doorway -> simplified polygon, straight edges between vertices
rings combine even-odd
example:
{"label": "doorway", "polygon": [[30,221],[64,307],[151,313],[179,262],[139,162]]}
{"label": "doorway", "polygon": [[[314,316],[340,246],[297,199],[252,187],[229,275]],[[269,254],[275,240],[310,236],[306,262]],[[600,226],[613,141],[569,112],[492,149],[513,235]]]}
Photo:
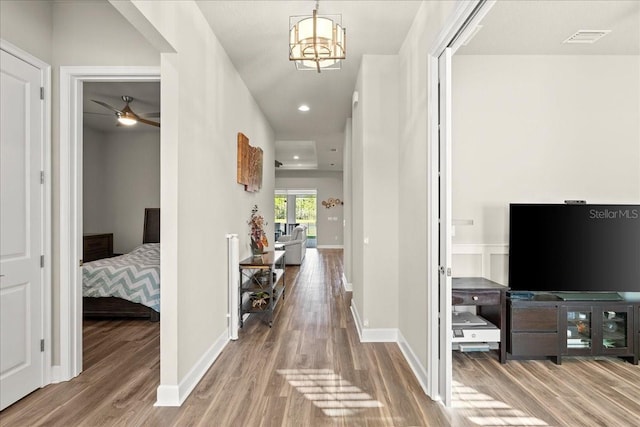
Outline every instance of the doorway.
{"label": "doorway", "polygon": [[470,2],[460,8],[441,32],[441,43],[428,55],[431,72],[429,76],[430,108],[437,113],[430,116],[429,125],[431,132],[431,153],[434,160],[431,164],[430,188],[431,222],[429,226],[433,237],[431,244],[435,248],[430,264],[437,267],[437,273],[433,273],[431,279],[434,284],[430,293],[430,320],[431,328],[430,351],[431,367],[430,387],[446,406],[452,406],[452,394],[451,311],[452,275],[451,271],[452,247],[452,216],[451,211],[452,189],[451,184],[452,143],[453,139],[451,117],[452,100],[451,57],[462,45],[495,3],[494,1],[480,0],[474,2]]}
{"label": "doorway", "polygon": [[60,301],[60,362],[59,381],[66,381],[80,374],[82,370],[82,270],[81,266],[83,249],[83,184],[82,180],[83,138],[83,119],[82,115],[83,87],[84,82],[158,82],[160,78],[160,67],[60,67],[60,74],[60,213]]}
{"label": "doorway", "polygon": [[317,248],[317,189],[277,189],[275,192],[275,228],[276,238],[283,234],[290,234],[295,226],[300,225],[306,226],[307,230],[307,248]]}

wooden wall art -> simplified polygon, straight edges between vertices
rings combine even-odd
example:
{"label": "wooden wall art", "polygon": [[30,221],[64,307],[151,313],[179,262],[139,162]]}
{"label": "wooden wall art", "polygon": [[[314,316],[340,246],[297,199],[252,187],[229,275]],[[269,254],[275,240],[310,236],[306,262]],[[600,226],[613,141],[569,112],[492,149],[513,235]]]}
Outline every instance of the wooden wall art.
{"label": "wooden wall art", "polygon": [[237,182],[245,186],[245,191],[252,192],[256,192],[260,190],[262,183],[263,161],[263,150],[258,147],[253,147],[249,145],[249,140],[244,134],[239,132],[237,136]]}

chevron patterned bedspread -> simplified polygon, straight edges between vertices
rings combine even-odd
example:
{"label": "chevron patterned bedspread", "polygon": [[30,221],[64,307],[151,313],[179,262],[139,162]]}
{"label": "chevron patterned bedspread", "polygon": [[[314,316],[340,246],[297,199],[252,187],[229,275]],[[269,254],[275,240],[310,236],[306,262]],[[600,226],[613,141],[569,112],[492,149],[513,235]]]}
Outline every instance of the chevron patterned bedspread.
{"label": "chevron patterned bedspread", "polygon": [[83,265],[83,297],[105,297],[114,296],[147,306],[159,312],[160,308],[160,243],[148,243],[142,245],[125,255],[88,262]]}

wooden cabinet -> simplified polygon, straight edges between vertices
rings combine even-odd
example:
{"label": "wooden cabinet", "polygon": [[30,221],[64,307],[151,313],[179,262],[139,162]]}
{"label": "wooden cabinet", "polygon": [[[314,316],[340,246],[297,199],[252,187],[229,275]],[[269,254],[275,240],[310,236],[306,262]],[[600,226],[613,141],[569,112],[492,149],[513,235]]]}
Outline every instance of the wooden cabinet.
{"label": "wooden cabinet", "polygon": [[560,365],[563,356],[619,356],[634,364],[638,364],[640,340],[640,304],[623,301],[563,301],[553,300],[553,295],[546,294],[525,299],[508,299],[508,359],[519,359],[552,358]]}
{"label": "wooden cabinet", "polygon": [[274,311],[279,300],[285,296],[285,251],[275,251],[266,253],[258,257],[252,256],[239,262],[240,274],[240,282],[239,286],[240,298],[239,316],[241,328],[244,323],[244,315],[253,313],[267,315],[269,326],[272,327]]}
{"label": "wooden cabinet", "polygon": [[640,360],[640,303],[636,303],[635,306],[634,314],[635,320],[636,325],[635,326],[636,335],[635,340],[636,356],[637,360]]}
{"label": "wooden cabinet", "polygon": [[471,305],[476,307],[476,312],[497,327],[500,331],[500,337],[498,349],[498,355],[500,363],[506,363],[506,292],[508,288],[490,280],[478,277],[467,277],[463,278],[453,278],[452,283],[452,305]]}
{"label": "wooden cabinet", "polygon": [[113,233],[88,233],[83,235],[83,262],[88,262],[104,258],[108,258],[113,256]]}
{"label": "wooden cabinet", "polygon": [[618,356],[630,359],[637,364],[637,356],[635,355],[633,311],[633,304],[627,303],[604,303],[587,304],[581,303],[577,304],[569,302],[563,305],[560,325],[562,333],[561,342],[563,355],[576,356],[586,356],[603,355]]}
{"label": "wooden cabinet", "polygon": [[511,359],[534,357],[551,357],[558,361],[560,351],[559,344],[559,308],[557,304],[550,304],[546,302],[509,300],[508,307],[508,352]]}

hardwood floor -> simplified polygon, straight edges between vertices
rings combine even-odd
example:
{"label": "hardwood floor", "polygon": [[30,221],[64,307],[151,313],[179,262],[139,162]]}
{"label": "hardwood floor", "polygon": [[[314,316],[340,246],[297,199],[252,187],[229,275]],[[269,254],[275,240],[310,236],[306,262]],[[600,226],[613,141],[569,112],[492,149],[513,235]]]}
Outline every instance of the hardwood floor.
{"label": "hardwood floor", "polygon": [[498,363],[495,353],[454,353],[454,406],[450,410],[426,398],[395,343],[360,343],[349,309],[350,298],[341,289],[342,255],[341,250],[310,250],[301,268],[289,267],[287,271],[288,288],[284,304],[279,304],[271,330],[259,317],[250,318],[241,331],[239,340],[230,343],[181,408],[154,408],[156,388],[159,383],[159,324],[143,321],[87,321],[84,326],[84,372],[73,381],[48,386],[33,393],[0,413],[0,426],[388,426],[550,425],[557,426],[635,426],[640,425],[640,368],[615,359],[565,359],[560,367],[547,361],[510,362],[503,366]]}

